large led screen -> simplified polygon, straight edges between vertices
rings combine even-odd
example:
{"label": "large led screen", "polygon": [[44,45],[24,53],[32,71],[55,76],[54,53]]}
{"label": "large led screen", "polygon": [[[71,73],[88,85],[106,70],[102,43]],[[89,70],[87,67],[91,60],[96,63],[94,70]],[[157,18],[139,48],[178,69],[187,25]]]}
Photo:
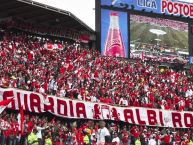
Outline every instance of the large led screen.
{"label": "large led screen", "polygon": [[165,19],[148,17],[144,16],[136,15],[130,15],[130,57],[135,59],[136,58],[141,58],[145,60],[165,61],[170,62],[182,62],[186,63],[189,54],[188,48],[189,50],[188,41],[188,24],[183,22]]}
{"label": "large led screen", "polygon": [[126,12],[120,12],[109,10],[101,9],[101,51],[102,55],[106,56],[123,57],[128,57],[128,17]]}

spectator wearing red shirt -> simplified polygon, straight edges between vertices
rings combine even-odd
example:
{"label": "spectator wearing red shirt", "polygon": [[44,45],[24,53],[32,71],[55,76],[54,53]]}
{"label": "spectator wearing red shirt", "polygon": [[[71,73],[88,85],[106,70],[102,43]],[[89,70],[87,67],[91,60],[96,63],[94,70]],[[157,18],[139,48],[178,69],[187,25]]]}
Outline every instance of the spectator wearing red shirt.
{"label": "spectator wearing red shirt", "polygon": [[170,134],[168,132],[167,130],[167,132],[164,136],[164,140],[162,141],[164,141],[164,145],[170,145],[171,139]]}

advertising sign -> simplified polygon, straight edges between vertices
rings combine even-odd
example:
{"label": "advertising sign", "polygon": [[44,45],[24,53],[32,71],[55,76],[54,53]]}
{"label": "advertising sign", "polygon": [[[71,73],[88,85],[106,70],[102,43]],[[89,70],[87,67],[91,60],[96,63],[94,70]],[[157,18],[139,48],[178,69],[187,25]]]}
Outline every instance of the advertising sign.
{"label": "advertising sign", "polygon": [[190,1],[182,0],[101,0],[101,6],[112,6],[120,8],[128,9],[132,9],[140,11],[151,12],[159,14],[163,14],[164,13],[168,15],[180,16],[193,18],[193,3],[188,2]]}
{"label": "advertising sign", "polygon": [[128,57],[128,17],[126,12],[120,12],[102,9],[101,12],[101,49],[102,55],[107,56],[123,57],[126,58]]}

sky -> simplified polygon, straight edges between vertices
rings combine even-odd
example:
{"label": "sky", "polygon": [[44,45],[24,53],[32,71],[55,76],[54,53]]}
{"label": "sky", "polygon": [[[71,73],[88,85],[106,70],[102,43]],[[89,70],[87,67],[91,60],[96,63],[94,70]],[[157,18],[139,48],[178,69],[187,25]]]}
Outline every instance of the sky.
{"label": "sky", "polygon": [[95,0],[34,0],[34,1],[42,3],[48,5],[58,8],[68,11],[69,11],[84,22],[86,24],[94,30],[95,30],[95,9],[94,11],[95,5]]}
{"label": "sky", "polygon": [[[80,19],[86,24],[94,30],[95,30],[95,9],[94,11],[95,5],[95,0],[33,0],[42,3],[58,8],[69,11],[74,14],[74,15]],[[177,0],[180,1],[186,2],[193,3],[193,0]]]}

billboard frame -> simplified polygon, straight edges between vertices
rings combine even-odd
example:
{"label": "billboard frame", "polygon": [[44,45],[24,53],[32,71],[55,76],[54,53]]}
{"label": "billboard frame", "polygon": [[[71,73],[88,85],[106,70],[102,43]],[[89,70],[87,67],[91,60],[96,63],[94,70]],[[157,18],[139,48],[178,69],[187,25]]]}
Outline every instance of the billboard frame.
{"label": "billboard frame", "polygon": [[134,9],[128,9],[120,8],[112,6],[101,6],[101,0],[95,0],[95,4],[96,6],[95,11],[96,15],[95,19],[96,27],[96,48],[101,52],[101,17],[101,9],[105,9],[114,11],[123,12],[127,12],[128,20],[129,21],[128,24],[128,58],[130,58],[130,14],[145,16],[155,18],[159,18],[166,19],[183,22],[188,23],[188,47],[189,55],[192,56],[193,56],[193,41],[190,40],[193,40],[193,35],[191,32],[191,30],[193,26],[193,19],[188,17],[186,19],[186,17],[170,15],[154,13],[152,12],[146,12],[145,10],[139,11],[138,11]]}

